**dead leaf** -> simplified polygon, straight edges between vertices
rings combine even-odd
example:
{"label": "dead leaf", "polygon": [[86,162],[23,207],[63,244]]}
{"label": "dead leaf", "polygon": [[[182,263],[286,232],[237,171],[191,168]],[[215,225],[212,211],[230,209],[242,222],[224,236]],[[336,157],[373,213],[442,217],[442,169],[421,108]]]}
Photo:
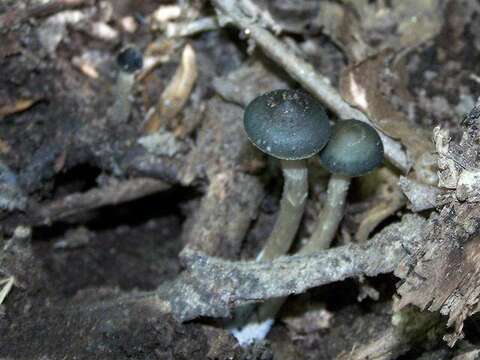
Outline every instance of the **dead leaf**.
{"label": "dead leaf", "polygon": [[378,225],[405,205],[405,199],[397,183],[397,176],[389,169],[385,168],[378,171],[380,180],[376,193],[378,199],[373,207],[372,207],[365,213],[355,235],[356,240],[359,242],[367,241],[370,234]]}
{"label": "dead leaf", "polygon": [[[444,19],[443,13],[445,0],[413,0],[393,1],[388,4],[384,1],[354,0],[343,0],[343,6],[353,12],[356,18],[361,20],[345,22],[344,28],[352,28],[347,31],[357,37],[343,37],[345,47],[358,44],[360,39],[367,47],[364,53],[365,57],[355,58],[350,60],[362,60],[366,57],[379,53],[387,48],[391,48],[397,51],[416,47],[432,38],[441,31]],[[350,20],[355,17],[349,16]]]}
{"label": "dead leaf", "polygon": [[196,57],[194,50],[188,43],[183,50],[181,62],[169,84],[162,93],[158,107],[158,116],[152,117],[146,126],[146,133],[152,133],[156,131],[161,127],[161,123],[173,118],[181,111],[189,98],[195,84],[198,74],[197,70]]}
{"label": "dead leaf", "polygon": [[36,99],[19,99],[21,100],[17,100],[14,104],[4,105],[0,107],[0,118],[2,118],[10,115],[28,110],[31,107],[37,102],[40,100]]}
{"label": "dead leaf", "polygon": [[157,8],[152,15],[151,22],[152,20],[152,26],[156,25],[159,27],[163,26],[166,22],[178,19],[182,14],[182,10],[181,6],[177,5],[162,5]]}
{"label": "dead leaf", "polygon": [[90,63],[87,59],[80,57],[76,56],[72,58],[72,64],[77,68],[85,75],[93,79],[97,79],[99,78],[99,74],[94,64]]}
{"label": "dead leaf", "polygon": [[345,53],[350,62],[354,63],[367,57],[369,53],[370,49],[363,38],[362,33],[362,23],[351,7],[331,1],[323,1],[318,3],[320,7],[316,21],[317,23],[322,25],[323,32],[332,38],[335,42]]}
{"label": "dead leaf", "polygon": [[340,89],[343,96],[348,102],[366,112],[377,128],[392,138],[400,140],[406,147],[408,152],[415,160],[414,167],[417,179],[422,182],[434,185],[438,181],[434,167],[436,164],[433,158],[434,147],[431,141],[429,132],[410,122],[404,114],[396,110],[382,90],[383,76],[386,71],[392,71],[392,65],[395,55],[392,51],[388,50],[346,69],[340,78]]}

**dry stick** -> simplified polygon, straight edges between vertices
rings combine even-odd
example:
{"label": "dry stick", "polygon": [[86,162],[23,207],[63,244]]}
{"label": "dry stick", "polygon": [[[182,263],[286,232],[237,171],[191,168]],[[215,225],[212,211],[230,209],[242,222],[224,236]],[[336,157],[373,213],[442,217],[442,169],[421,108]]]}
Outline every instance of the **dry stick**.
{"label": "dry stick", "polygon": [[388,226],[375,235],[369,242],[362,244],[351,244],[307,255],[284,256],[271,261],[233,262],[207,256],[194,251],[187,251],[183,257],[187,270],[171,283],[166,283],[155,291],[124,295],[112,300],[90,304],[76,305],[69,311],[92,311],[113,306],[132,306],[143,303],[148,303],[159,312],[170,313],[179,321],[187,321],[203,316],[228,318],[231,308],[264,299],[302,293],[310,288],[362,275],[373,276],[394,271],[399,263],[423,246],[422,239],[426,221],[418,215],[405,215],[401,222]]}
{"label": "dry stick", "polygon": [[159,180],[151,178],[134,178],[101,188],[95,188],[82,193],[73,193],[58,200],[55,200],[48,204],[39,207],[32,210],[32,223],[37,225],[46,224],[65,219],[70,216],[89,211],[103,206],[114,205],[138,199],[152,194],[170,189],[171,185]]}
{"label": "dry stick", "polygon": [[[175,316],[184,321],[201,315],[227,317],[231,307],[252,301],[301,293],[312,287],[323,285],[350,277],[363,275],[372,276],[394,270],[402,258],[416,251],[422,244],[422,236],[425,220],[419,216],[409,214],[403,218],[401,223],[394,224],[384,229],[365,244],[352,244],[306,255],[283,256],[272,261],[231,262],[202,255],[192,252],[184,259],[189,273],[186,283],[178,282],[179,287],[174,286],[170,294],[175,301],[171,302]],[[184,307],[185,303],[177,301],[180,295],[185,299],[196,299],[196,303],[192,304],[193,308]]]}
{"label": "dry stick", "polygon": [[[328,80],[316,72],[310,64],[295,55],[293,51],[269,32],[254,22],[239,9],[237,1],[229,0],[211,0],[216,9],[219,11],[219,20],[223,16],[224,20],[232,22],[236,26],[244,30],[260,46],[267,56],[283,67],[290,76],[313,94],[332,111],[337,114],[339,118],[345,119],[354,118],[365,122],[372,126],[374,126],[364,113],[348,104],[340,95],[337,90],[330,85]],[[385,154],[390,162],[402,171],[407,172],[411,166],[411,161],[406,153],[403,149],[401,143],[392,139],[383,133],[379,132],[381,138],[384,145]]]}

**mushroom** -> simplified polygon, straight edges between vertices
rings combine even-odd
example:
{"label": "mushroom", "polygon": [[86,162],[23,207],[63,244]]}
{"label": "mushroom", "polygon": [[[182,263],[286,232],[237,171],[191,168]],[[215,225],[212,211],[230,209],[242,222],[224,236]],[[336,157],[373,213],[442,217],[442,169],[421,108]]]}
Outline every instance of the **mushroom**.
{"label": "mushroom", "polygon": [[[308,171],[304,160],[317,154],[326,144],[330,136],[330,125],[328,117],[322,105],[307,93],[300,90],[276,90],[255,98],[246,108],[244,116],[244,124],[246,133],[250,141],[263,152],[275,158],[280,159],[284,178],[284,184],[279,213],[274,226],[263,249],[257,257],[257,261],[264,260],[271,260],[284,254],[289,250],[298,229],[304,211],[305,203],[308,193]],[[254,305],[250,304],[236,309],[234,319],[228,326],[241,345],[248,343],[254,339],[262,336],[263,328],[256,328],[246,324],[254,310]]]}
{"label": "mushroom", "polygon": [[332,173],[327,190],[327,198],[312,235],[309,243],[299,251],[304,254],[329,247],[333,239],[343,215],[345,202],[351,178],[364,175],[372,171],[383,163],[383,144],[376,130],[369,125],[359,120],[351,119],[337,122],[332,129],[332,135],[328,145],[319,153],[321,165]]}
{"label": "mushroom", "polygon": [[114,102],[111,115],[113,120],[118,123],[122,123],[127,121],[131,110],[130,94],[135,81],[135,73],[143,67],[143,57],[141,52],[136,47],[128,46],[121,51],[117,56],[117,65],[119,69],[117,77],[117,81],[115,87],[115,102]]}
{"label": "mushroom", "polygon": [[273,229],[263,249],[256,260],[270,260],[286,253],[290,247],[299,226],[304,210],[305,202],[308,194],[307,169],[305,159],[317,154],[327,143],[330,136],[330,126],[328,117],[322,105],[306,92],[299,90],[276,90],[257,97],[247,106],[244,116],[244,125],[247,136],[252,143],[263,152],[280,160],[284,177],[284,185],[279,214]]}
{"label": "mushroom", "polygon": [[[336,232],[343,215],[344,206],[351,178],[364,175],[379,166],[383,161],[383,145],[377,132],[369,125],[358,120],[351,119],[337,122],[332,128],[332,134],[328,143],[319,154],[321,163],[324,167],[332,173],[328,186],[326,203],[318,219],[316,227],[309,242],[298,252],[301,254],[307,254],[328,248]],[[287,297],[271,299],[260,305],[255,314],[251,316],[248,323],[236,337],[240,339],[241,345],[249,344],[254,341],[262,340],[267,336],[277,314]]]}

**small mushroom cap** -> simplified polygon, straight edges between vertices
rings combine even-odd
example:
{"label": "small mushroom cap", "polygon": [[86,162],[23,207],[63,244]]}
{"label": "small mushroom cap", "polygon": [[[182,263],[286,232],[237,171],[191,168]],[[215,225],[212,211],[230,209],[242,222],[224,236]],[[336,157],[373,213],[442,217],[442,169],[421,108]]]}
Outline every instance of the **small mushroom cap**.
{"label": "small mushroom cap", "polygon": [[383,144],[377,132],[374,128],[367,124],[358,120],[351,119],[337,122],[332,128],[332,135],[330,140],[323,150],[319,154],[322,165],[332,173],[339,174],[352,177],[361,176],[373,170],[383,163]]}
{"label": "small mushroom cap", "polygon": [[133,73],[139,70],[143,67],[143,56],[141,52],[135,47],[130,46],[122,50],[117,56],[117,63],[121,70],[129,73]]}
{"label": "small mushroom cap", "polygon": [[262,151],[274,157],[285,160],[296,160],[308,158],[319,152],[326,144],[330,136],[330,126],[328,117],[322,105],[308,93],[300,90],[275,90],[255,98],[245,109],[244,120],[245,131],[250,141]]}

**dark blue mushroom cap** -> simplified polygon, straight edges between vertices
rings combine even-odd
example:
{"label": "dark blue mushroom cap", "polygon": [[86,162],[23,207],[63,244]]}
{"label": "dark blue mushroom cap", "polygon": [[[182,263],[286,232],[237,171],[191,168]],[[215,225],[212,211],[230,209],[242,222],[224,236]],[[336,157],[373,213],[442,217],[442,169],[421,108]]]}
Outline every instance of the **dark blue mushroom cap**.
{"label": "dark blue mushroom cap", "polygon": [[117,63],[121,70],[129,73],[133,73],[139,70],[143,67],[143,55],[136,47],[130,46],[122,50],[117,56]]}
{"label": "dark blue mushroom cap", "polygon": [[306,92],[299,90],[276,90],[257,97],[247,106],[244,116],[244,127],[249,140],[262,151],[274,157],[285,160],[296,160],[308,158],[319,152],[327,143],[330,136],[330,123],[324,108],[319,102]]}
{"label": "dark blue mushroom cap", "polygon": [[383,144],[377,132],[374,128],[367,124],[358,120],[351,119],[337,122],[332,128],[332,135],[329,142],[319,154],[321,163],[329,172],[352,177],[361,176],[373,170],[382,164],[383,160]]}

